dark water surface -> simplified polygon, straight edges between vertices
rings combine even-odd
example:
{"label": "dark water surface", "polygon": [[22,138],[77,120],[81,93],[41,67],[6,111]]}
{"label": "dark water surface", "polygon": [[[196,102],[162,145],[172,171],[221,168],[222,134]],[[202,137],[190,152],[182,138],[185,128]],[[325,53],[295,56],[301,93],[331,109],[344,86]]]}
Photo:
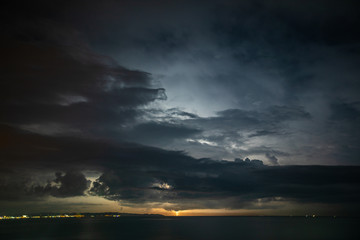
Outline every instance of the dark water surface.
{"label": "dark water surface", "polygon": [[252,240],[333,240],[360,239],[360,222],[358,218],[316,218],[294,217],[167,217],[161,218],[127,217],[122,217],[118,218],[108,218],[64,219],[30,219],[10,220],[0,221],[0,239],[37,239],[41,240],[52,239],[132,239],[132,240],[143,239],[164,240],[162,239],[189,240],[210,240],[215,239],[224,240],[229,239]]}

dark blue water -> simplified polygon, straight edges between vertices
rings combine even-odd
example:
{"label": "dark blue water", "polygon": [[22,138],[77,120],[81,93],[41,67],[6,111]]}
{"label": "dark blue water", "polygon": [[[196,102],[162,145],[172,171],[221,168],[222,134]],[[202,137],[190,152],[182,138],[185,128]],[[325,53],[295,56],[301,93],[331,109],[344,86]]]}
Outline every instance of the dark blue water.
{"label": "dark blue water", "polygon": [[133,240],[140,239],[142,240],[147,239],[160,240],[165,239],[186,240],[210,240],[215,239],[224,240],[228,239],[251,240],[333,240],[360,239],[360,221],[356,218],[315,218],[293,217],[173,217],[155,218],[133,217],[114,218],[62,219],[35,219],[13,220],[0,221],[0,239],[37,239],[41,240],[52,239],[129,239]]}

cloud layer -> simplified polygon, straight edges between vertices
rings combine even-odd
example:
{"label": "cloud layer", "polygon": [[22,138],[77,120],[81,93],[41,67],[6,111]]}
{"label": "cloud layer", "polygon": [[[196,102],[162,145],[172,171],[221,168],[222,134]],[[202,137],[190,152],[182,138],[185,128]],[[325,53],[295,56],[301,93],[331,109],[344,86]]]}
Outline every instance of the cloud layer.
{"label": "cloud layer", "polygon": [[[11,159],[11,164],[2,161],[1,194],[2,200],[19,200],[49,196],[60,197],[81,196],[85,194],[97,195],[111,200],[118,201],[124,206],[156,206],[171,210],[178,210],[208,208],[226,208],[230,209],[249,208],[267,209],[272,208],[274,203],[288,202],[314,204],[329,204],[347,206],[356,212],[359,199],[360,168],[352,166],[266,166],[261,160],[237,159],[233,162],[207,159],[195,159],[181,152],[171,151],[131,144],[121,144],[112,142],[77,138],[44,136],[8,128],[8,135],[12,137],[13,143],[2,150],[1,159]],[[102,173],[89,190],[90,183],[80,171],[96,170]],[[59,170],[67,174],[56,173],[55,178],[50,174],[47,183],[43,178],[43,183],[37,178],[38,174],[50,173],[56,170]],[[269,205],[257,206],[259,200],[268,202]]]}
{"label": "cloud layer", "polygon": [[[67,199],[78,196],[97,196],[116,201],[125,206],[151,208],[156,207],[173,210],[216,208],[237,209],[265,209],[294,204],[323,204],[330,212],[333,207],[345,212],[359,213],[359,164],[360,148],[359,129],[360,107],[359,62],[360,20],[357,11],[358,3],[354,1],[319,1],[305,3],[301,1],[220,1],[122,2],[110,1],[74,1],[70,3],[39,1],[11,7],[2,14],[0,92],[0,201],[24,202],[27,198],[35,201],[48,198]],[[95,171],[98,177],[91,182],[87,171]]]}

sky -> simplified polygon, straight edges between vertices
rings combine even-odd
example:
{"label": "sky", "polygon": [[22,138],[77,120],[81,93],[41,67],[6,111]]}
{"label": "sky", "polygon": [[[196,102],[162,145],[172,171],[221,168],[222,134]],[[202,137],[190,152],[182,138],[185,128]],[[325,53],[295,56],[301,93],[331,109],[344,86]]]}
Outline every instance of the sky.
{"label": "sky", "polygon": [[14,2],[1,10],[0,133],[0,215],[49,212],[106,212],[157,213],[169,215],[358,215],[360,211],[360,50],[360,21],[358,1],[345,0],[291,1],[270,0],[146,1],[48,1]]}

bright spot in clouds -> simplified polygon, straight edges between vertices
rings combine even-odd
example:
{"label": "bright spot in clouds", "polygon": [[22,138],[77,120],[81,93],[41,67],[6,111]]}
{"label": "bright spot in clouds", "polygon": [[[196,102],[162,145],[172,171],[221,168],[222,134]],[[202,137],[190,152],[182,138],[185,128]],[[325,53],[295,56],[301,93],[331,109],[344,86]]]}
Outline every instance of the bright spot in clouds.
{"label": "bright spot in clouds", "polygon": [[173,188],[172,186],[167,183],[163,182],[164,183],[155,183],[152,185],[153,187],[162,189],[169,190]]}
{"label": "bright spot in clouds", "polygon": [[199,143],[203,145],[216,146],[217,146],[219,145],[215,142],[210,141],[203,139],[188,139],[185,141],[192,143]]}

